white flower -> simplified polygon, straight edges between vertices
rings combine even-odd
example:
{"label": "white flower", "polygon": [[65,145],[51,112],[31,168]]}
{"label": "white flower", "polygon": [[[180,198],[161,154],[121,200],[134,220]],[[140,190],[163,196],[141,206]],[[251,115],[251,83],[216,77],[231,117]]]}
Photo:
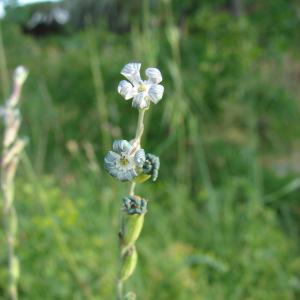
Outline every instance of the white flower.
{"label": "white flower", "polygon": [[119,94],[123,96],[127,100],[133,98],[132,106],[139,109],[143,109],[149,106],[151,101],[156,104],[162,99],[164,88],[163,86],[159,84],[162,80],[162,76],[160,71],[156,68],[147,68],[145,72],[148,79],[146,80],[142,80],[140,74],[141,63],[137,63],[133,62],[125,65],[121,72],[122,75],[126,77],[129,81],[123,80],[119,83],[118,88]]}
{"label": "white flower", "polygon": [[138,171],[142,168],[145,161],[145,151],[142,149],[136,149],[132,144],[125,140],[116,140],[113,144],[113,151],[109,151],[104,160],[104,167],[109,174],[114,177],[121,181],[129,181],[133,179],[138,175]]}

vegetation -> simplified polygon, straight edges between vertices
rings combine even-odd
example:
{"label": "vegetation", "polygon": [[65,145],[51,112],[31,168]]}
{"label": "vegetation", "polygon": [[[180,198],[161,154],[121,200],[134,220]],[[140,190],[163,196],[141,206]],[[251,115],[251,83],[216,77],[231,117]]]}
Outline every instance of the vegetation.
{"label": "vegetation", "polygon": [[[238,17],[225,0],[203,1],[145,1],[117,10],[118,19],[106,13],[107,6],[98,7],[101,19],[78,14],[62,34],[36,38],[22,33],[22,25],[33,7],[9,10],[6,18],[1,20],[0,59],[0,97],[5,100],[10,93],[7,76],[18,64],[24,64],[30,71],[22,96],[22,134],[30,138],[17,173],[15,204],[19,220],[18,243],[15,249],[20,262],[19,298],[25,300],[46,299],[114,299],[119,252],[117,239],[120,203],[129,186],[112,180],[103,169],[103,157],[110,148],[112,140],[134,135],[137,113],[116,92],[122,66],[132,60],[159,67],[164,78],[165,98],[146,115],[145,147],[161,158],[160,176],[155,186],[149,182],[137,187],[138,193],[148,197],[148,211],[142,234],[138,241],[139,263],[128,284],[128,289],[137,292],[137,299],[150,300],[222,299],[239,300],[287,300],[300,298],[300,274],[299,238],[300,224],[299,137],[300,7],[298,1],[266,1],[244,0],[241,13]],[[7,274],[4,231],[0,230],[0,299],[7,299]],[[119,1],[110,1],[118,7]]]}

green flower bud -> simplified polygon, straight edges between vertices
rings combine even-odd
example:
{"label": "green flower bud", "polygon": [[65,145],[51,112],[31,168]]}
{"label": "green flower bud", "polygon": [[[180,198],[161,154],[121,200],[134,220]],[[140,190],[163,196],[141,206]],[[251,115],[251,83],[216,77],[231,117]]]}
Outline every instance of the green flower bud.
{"label": "green flower bud", "polygon": [[133,273],[135,269],[137,262],[137,254],[136,250],[134,246],[128,249],[128,251],[124,254],[123,258],[123,262],[120,273],[120,281],[126,281]]}
{"label": "green flower bud", "polygon": [[160,167],[160,162],[159,157],[149,153],[146,154],[146,159],[143,166],[143,174],[151,175],[149,176],[151,177],[153,182],[157,180],[158,176],[158,172]]}
{"label": "green flower bud", "polygon": [[139,236],[141,232],[143,226],[144,220],[144,214],[139,215],[135,214],[137,215],[129,215],[125,216],[125,224],[123,236],[123,247],[125,248],[129,247],[135,243]]}
{"label": "green flower bud", "polygon": [[126,214],[130,215],[139,214],[137,215],[144,214],[147,212],[147,200],[139,197],[140,196],[133,195],[135,196],[127,196],[123,198],[123,210]]}
{"label": "green flower bud", "polygon": [[123,198],[123,211],[125,212],[123,228],[123,232],[121,232],[122,244],[124,251],[135,243],[139,236],[141,232],[144,222],[144,216],[147,210],[147,201],[137,196],[128,196]]}

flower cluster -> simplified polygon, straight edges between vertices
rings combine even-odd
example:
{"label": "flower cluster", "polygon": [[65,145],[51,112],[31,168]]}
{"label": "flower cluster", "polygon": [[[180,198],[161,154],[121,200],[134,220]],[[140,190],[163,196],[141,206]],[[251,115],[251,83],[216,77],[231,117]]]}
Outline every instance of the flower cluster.
{"label": "flower cluster", "polygon": [[[141,140],[144,128],[144,117],[146,110],[150,108],[151,102],[157,104],[163,97],[164,87],[159,84],[162,80],[161,72],[156,68],[147,68],[145,72],[148,80],[142,80],[140,74],[141,64],[136,62],[125,65],[121,72],[129,81],[123,80],[118,84],[118,91],[126,100],[133,99],[132,106],[139,110],[139,115],[135,137],[132,141],[122,140],[117,140],[113,142],[112,149],[107,154],[104,159],[104,167],[110,175],[121,181],[131,181],[129,195],[123,198],[122,215],[122,225],[119,232],[119,237],[122,262],[118,278],[118,283],[117,287],[118,295],[118,299],[125,299],[123,295],[123,287],[124,283],[133,273],[136,267],[137,261],[137,253],[135,244],[139,237],[143,227],[145,215],[147,211],[147,200],[135,194],[135,187],[136,183],[141,183],[151,178],[153,182],[157,179],[160,162],[158,157],[150,153],[146,153],[141,147]],[[131,299],[135,298],[134,293],[129,293]]]}
{"label": "flower cluster", "polygon": [[[104,167],[110,175],[121,181],[131,181],[142,182],[150,178],[154,181],[157,179],[159,166],[159,158],[153,154],[147,153],[140,147],[139,137],[136,137],[133,141],[119,140],[114,141],[112,149],[105,157],[104,162]],[[138,108],[140,112],[148,108],[149,108],[151,102],[158,103],[162,98],[164,90],[163,86],[159,84],[162,80],[161,72],[156,68],[147,68],[145,72],[148,79],[142,80],[140,74],[141,63],[130,63],[125,65],[121,72],[129,81],[123,80],[119,83],[118,92],[127,100],[133,98],[132,106]]]}

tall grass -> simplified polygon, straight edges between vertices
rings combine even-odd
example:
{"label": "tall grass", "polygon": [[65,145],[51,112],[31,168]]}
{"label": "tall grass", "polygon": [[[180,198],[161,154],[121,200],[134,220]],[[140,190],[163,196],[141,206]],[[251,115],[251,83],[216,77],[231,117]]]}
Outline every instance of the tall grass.
{"label": "tall grass", "polygon": [[[291,3],[278,10],[266,3],[253,9],[247,16],[235,20],[221,7],[216,8],[210,3],[193,6],[193,12],[186,16],[178,9],[184,3],[165,1],[156,6],[144,0],[143,15],[134,19],[131,32],[120,35],[110,32],[102,26],[71,34],[67,37],[55,37],[38,40],[21,35],[14,24],[5,24],[3,34],[8,70],[19,60],[25,58],[31,71],[24,97],[32,100],[35,105],[24,104],[24,129],[30,136],[28,155],[22,162],[15,196],[21,200],[16,203],[20,223],[18,252],[22,268],[20,299],[113,299],[115,293],[114,286],[118,265],[115,259],[118,255],[118,246],[115,237],[118,227],[119,200],[126,192],[126,188],[104,176],[101,168],[90,167],[100,162],[109,141],[104,136],[128,136],[134,133],[135,120],[132,111],[114,95],[119,71],[125,60],[139,60],[151,65],[161,65],[166,85],[166,95],[155,113],[146,116],[146,147],[161,157],[161,177],[156,186],[146,185],[140,187],[140,193],[149,195],[151,213],[147,217],[139,244],[139,265],[127,288],[136,291],[138,299],[182,300],[189,299],[288,299],[299,299],[299,254],[298,173],[288,168],[289,154],[298,139],[298,94],[284,82],[297,83],[296,79],[277,62],[287,55],[292,58],[294,69],[299,62],[296,29],[297,19],[293,17]],[[6,271],[3,267],[4,257],[0,254],[0,297],[4,298]],[[90,146],[96,157],[87,154],[86,145]],[[0,246],[4,242],[3,231],[0,236]],[[33,51],[24,51],[20,44]],[[41,70],[47,70],[41,80]],[[147,127],[147,121],[156,126]]]}

